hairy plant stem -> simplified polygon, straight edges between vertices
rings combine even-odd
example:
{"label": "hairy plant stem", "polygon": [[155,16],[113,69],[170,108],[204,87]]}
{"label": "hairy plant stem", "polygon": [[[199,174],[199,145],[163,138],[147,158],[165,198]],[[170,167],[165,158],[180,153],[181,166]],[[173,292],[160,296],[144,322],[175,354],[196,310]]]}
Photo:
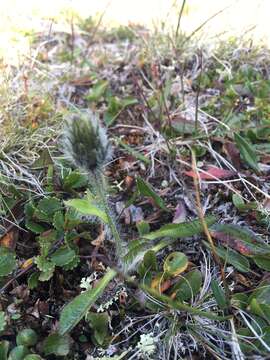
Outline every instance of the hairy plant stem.
{"label": "hairy plant stem", "polygon": [[103,208],[107,216],[108,220],[108,225],[110,229],[113,238],[115,242],[116,251],[117,259],[121,259],[123,257],[124,251],[123,247],[124,248],[122,240],[118,231],[109,205],[108,202],[106,195],[107,191],[107,187],[106,180],[104,176],[101,171],[97,171],[92,174],[89,174],[89,177],[90,183],[93,188],[93,190],[100,201]]}

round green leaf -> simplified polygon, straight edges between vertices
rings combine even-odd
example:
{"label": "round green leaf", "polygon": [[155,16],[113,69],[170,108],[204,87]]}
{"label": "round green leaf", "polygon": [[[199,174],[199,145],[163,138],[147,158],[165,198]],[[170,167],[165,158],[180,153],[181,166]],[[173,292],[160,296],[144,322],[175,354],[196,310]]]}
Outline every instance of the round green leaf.
{"label": "round green leaf", "polygon": [[69,263],[73,260],[76,255],[75,251],[71,249],[67,246],[62,246],[53,253],[51,257],[52,262],[57,266],[61,267]]}
{"label": "round green leaf", "polygon": [[27,328],[22,330],[17,334],[16,341],[17,345],[34,346],[37,342],[37,335],[35,331],[34,330],[30,328]]}
{"label": "round green leaf", "polygon": [[180,252],[174,252],[170,254],[169,254],[165,260],[163,267],[165,273],[171,276],[176,276],[185,271],[188,265],[188,260],[185,254]]}
{"label": "round green leaf", "polygon": [[15,347],[10,351],[9,355],[8,360],[23,360],[25,357],[29,352],[28,348],[27,347],[23,345],[20,345]]}
{"label": "round green leaf", "polygon": [[46,355],[55,354],[53,355],[60,356],[66,356],[69,352],[69,340],[68,336],[64,335],[60,335],[57,333],[53,333],[46,338],[43,344],[43,350],[45,354]]}

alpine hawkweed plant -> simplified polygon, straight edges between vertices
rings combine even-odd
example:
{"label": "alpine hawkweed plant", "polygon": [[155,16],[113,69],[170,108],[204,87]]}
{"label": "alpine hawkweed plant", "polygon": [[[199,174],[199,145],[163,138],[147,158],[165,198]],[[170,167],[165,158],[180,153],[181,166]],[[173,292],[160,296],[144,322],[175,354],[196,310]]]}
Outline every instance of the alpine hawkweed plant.
{"label": "alpine hawkweed plant", "polygon": [[74,114],[67,120],[64,128],[63,143],[65,157],[72,165],[88,175],[89,183],[98,206],[106,213],[107,223],[116,247],[116,253],[118,260],[120,266],[121,264],[121,258],[123,254],[123,246],[114,218],[113,214],[108,203],[107,196],[108,191],[105,177],[103,173],[104,167],[112,155],[112,149],[105,130],[100,124],[98,116],[94,113],[87,110]]}

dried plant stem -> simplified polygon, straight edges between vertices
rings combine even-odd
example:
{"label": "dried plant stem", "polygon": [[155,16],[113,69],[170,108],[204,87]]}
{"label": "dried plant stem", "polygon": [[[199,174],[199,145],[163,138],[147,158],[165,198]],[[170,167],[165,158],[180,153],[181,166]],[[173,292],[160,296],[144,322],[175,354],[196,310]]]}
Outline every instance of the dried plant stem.
{"label": "dried plant stem", "polygon": [[230,293],[225,274],[223,265],[216,251],[215,245],[214,243],[206,222],[204,218],[200,196],[199,181],[198,183],[199,175],[197,170],[196,161],[196,157],[194,152],[191,148],[192,160],[192,169],[195,175],[193,178],[195,190],[196,204],[198,216],[202,224],[204,232],[211,247],[211,248],[215,262],[216,262],[220,269],[222,282],[223,282],[224,289],[227,299],[231,298],[230,297]]}

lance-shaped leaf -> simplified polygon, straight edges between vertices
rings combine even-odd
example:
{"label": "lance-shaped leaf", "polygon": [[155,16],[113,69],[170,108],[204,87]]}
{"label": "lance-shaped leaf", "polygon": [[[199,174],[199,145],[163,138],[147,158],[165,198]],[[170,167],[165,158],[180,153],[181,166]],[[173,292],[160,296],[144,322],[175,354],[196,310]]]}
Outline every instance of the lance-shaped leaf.
{"label": "lance-shaped leaf", "polygon": [[243,159],[254,171],[259,172],[258,160],[256,154],[256,152],[252,145],[253,144],[248,143],[245,139],[238,134],[237,135],[236,133],[234,138],[237,146]]}
{"label": "lance-shaped leaf", "polygon": [[112,279],[116,276],[116,272],[112,269],[109,269],[102,279],[98,283],[95,288],[87,290],[87,291],[82,293],[73,299],[70,303],[66,305],[61,313],[60,317],[59,328],[59,334],[63,335],[71,331],[86,314],[91,307],[102,294],[106,287]]}
{"label": "lance-shaped leaf", "polygon": [[[250,270],[250,265],[248,259],[242,255],[235,251],[228,248],[219,247],[215,247],[215,250],[218,256],[223,259],[225,263],[228,263],[232,265],[241,272],[249,272]],[[203,244],[210,250],[211,250],[211,246],[207,242],[203,241]]]}
{"label": "lance-shaped leaf", "polygon": [[152,186],[144,181],[141,177],[137,177],[136,182],[137,180],[137,187],[141,195],[146,196],[152,198],[155,203],[155,205],[162,209],[163,210],[168,211],[163,201],[159,195],[153,190]]}
{"label": "lance-shaped leaf", "polygon": [[[177,238],[184,237],[188,237],[199,234],[199,233],[203,232],[203,227],[200,220],[193,220],[193,221],[181,223],[179,224],[168,224],[163,226],[158,230],[151,232],[148,234],[144,235],[144,239],[153,240],[164,237]],[[209,226],[213,225],[216,221],[216,219],[214,216],[210,216],[205,218],[206,224]]]}
{"label": "lance-shaped leaf", "polygon": [[65,202],[65,205],[73,208],[79,212],[85,215],[94,216],[96,216],[100,218],[106,223],[108,222],[108,217],[105,211],[102,210],[95,205],[94,202],[88,200],[90,199],[72,199]]}

